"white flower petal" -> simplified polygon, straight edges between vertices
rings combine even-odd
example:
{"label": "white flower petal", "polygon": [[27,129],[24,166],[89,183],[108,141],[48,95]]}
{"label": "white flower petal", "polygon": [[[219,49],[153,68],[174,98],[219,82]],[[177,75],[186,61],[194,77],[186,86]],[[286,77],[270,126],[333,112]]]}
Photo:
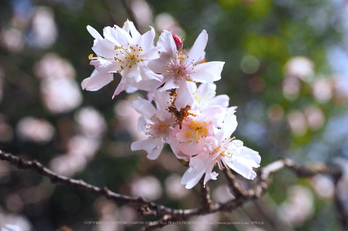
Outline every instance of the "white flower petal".
{"label": "white flower petal", "polygon": [[210,62],[198,64],[199,65],[195,66],[195,73],[191,74],[191,78],[195,81],[200,82],[211,82],[216,81],[221,79],[221,74],[224,64],[224,62],[220,62],[216,61],[214,62]]}
{"label": "white flower petal", "polygon": [[[116,27],[112,27],[108,26],[103,29],[103,34],[105,38],[106,39],[112,42],[113,44],[118,46],[125,45],[132,41],[132,39],[130,35],[124,30],[117,26]],[[113,48],[114,50],[114,47]]]}
{"label": "white flower petal", "polygon": [[217,96],[212,99],[212,103],[215,105],[217,105],[227,108],[229,104],[229,96],[225,95],[219,95]]}
{"label": "white flower petal", "polygon": [[223,129],[224,134],[223,138],[229,138],[235,130],[238,124],[236,117],[236,115],[234,114],[237,107],[231,107],[227,109],[227,114],[225,120],[223,124],[222,131]]}
{"label": "white flower petal", "polygon": [[116,53],[114,49],[114,47],[115,45],[110,41],[106,39],[97,39],[99,40],[95,40],[94,45],[92,48],[92,49],[98,56],[106,58],[111,58],[113,59]]}
{"label": "white flower petal", "polygon": [[210,161],[209,164],[207,164],[205,171],[204,183],[204,187],[206,185],[207,181],[212,180],[217,180],[217,178],[218,174],[214,171],[213,173],[212,171],[215,163],[214,161]]}
{"label": "white flower petal", "polygon": [[178,89],[179,87],[179,86],[172,78],[168,79],[168,81],[165,80],[165,79],[162,81],[167,83],[162,87],[160,89],[161,92],[165,92],[167,90],[174,89],[174,88]]}
{"label": "white flower petal", "polygon": [[153,49],[154,47],[155,30],[151,27],[150,27],[151,29],[144,34],[143,33],[142,40],[143,40],[142,44],[143,52],[146,53],[150,50],[152,50],[158,55],[157,49]]}
{"label": "white flower petal", "polygon": [[152,104],[148,101],[139,97],[137,100],[133,100],[129,105],[130,106],[133,108],[144,117],[147,122],[157,113],[157,111]]}
{"label": "white flower petal", "polygon": [[[187,85],[187,82],[184,80],[179,80],[179,88],[177,88],[177,95],[175,103],[175,105],[179,111],[181,108],[185,108],[188,104],[190,106],[193,104],[194,100],[194,98]],[[168,83],[168,82],[165,85],[165,87]]]}
{"label": "white flower petal", "polygon": [[153,60],[151,60],[148,64],[148,66],[153,72],[158,73],[164,73],[167,67],[166,67],[169,62],[170,61],[168,56],[162,55],[161,54],[160,58]]}
{"label": "white flower petal", "polygon": [[114,93],[112,97],[113,98],[119,94],[123,91],[127,89],[128,87],[128,85],[124,79],[122,78],[120,83],[118,84],[117,88],[116,88]]}
{"label": "white flower petal", "polygon": [[134,42],[135,44],[139,42],[138,41],[141,39],[141,35],[135,27],[133,22],[128,20],[127,18],[127,21],[124,23],[128,23],[128,26]]}
{"label": "white flower petal", "polygon": [[[243,146],[241,149],[239,153],[238,152],[234,154],[234,157],[239,158],[245,159],[244,160],[249,162],[252,167],[260,167],[261,157],[258,152],[255,151],[247,147]],[[235,139],[232,143],[236,141]]]}
{"label": "white flower petal", "polygon": [[99,32],[89,25],[87,27],[88,32],[93,36],[91,37],[94,37],[96,39],[103,39],[103,38],[99,33]]}
{"label": "white flower petal", "polygon": [[147,158],[153,160],[157,159],[159,155],[160,155],[163,148],[163,143],[160,145],[156,145],[157,141],[156,140],[152,138],[147,138],[149,139],[146,139],[134,142],[131,145],[131,150],[133,151],[140,150],[144,150],[148,153]]}
{"label": "white flower petal", "polygon": [[241,175],[247,179],[251,180],[255,178],[257,175],[248,164],[249,163],[243,163],[240,159],[236,159],[238,160],[234,160],[232,163],[228,163],[227,161],[227,165],[236,172]]}
{"label": "white flower petal", "polygon": [[109,83],[113,80],[113,74],[107,73],[100,73],[96,70],[94,70],[91,76],[91,77],[84,79],[81,84],[82,89],[90,91],[96,91],[100,89]]}
{"label": "white flower petal", "polygon": [[[148,80],[155,80],[161,83],[159,83],[160,85],[163,80],[163,76],[155,73],[150,69],[146,66],[141,66],[140,68],[139,66],[140,74],[141,75],[143,80],[147,81]],[[156,89],[152,89],[150,90],[154,90]]]}
{"label": "white flower petal", "polygon": [[202,83],[199,87],[197,91],[197,92],[196,96],[200,98],[211,98],[215,97],[216,91],[216,84],[209,82],[205,83]]}
{"label": "white flower petal", "polygon": [[190,189],[194,187],[199,181],[202,177],[204,173],[205,169],[205,166],[198,166],[201,168],[195,168],[189,167],[187,171],[184,174],[181,181],[181,184],[185,185],[185,188]]}
{"label": "white flower petal", "polygon": [[204,30],[203,30],[198,37],[191,48],[188,53],[188,57],[187,62],[189,63],[193,62],[194,63],[198,60],[199,60],[207,44],[208,39],[208,35],[206,31]]}
{"label": "white flower petal", "polygon": [[142,115],[140,118],[139,116],[138,123],[138,129],[141,133],[146,134],[146,126],[145,128],[146,124],[146,121],[144,117]]}
{"label": "white flower petal", "polygon": [[187,84],[189,91],[193,93],[195,97],[196,96],[198,95],[197,89],[197,87],[196,83],[188,81]]}
{"label": "white flower petal", "polygon": [[172,33],[166,30],[164,30],[161,34],[158,40],[157,45],[161,53],[163,52],[167,53],[165,55],[173,58],[176,53],[177,49],[173,38],[172,35]]}
{"label": "white flower petal", "polygon": [[164,142],[162,140],[149,137],[149,138],[142,140],[136,141],[131,144],[131,150],[134,151],[140,150],[144,150],[148,153],[146,157],[151,160],[154,160],[158,158],[158,157],[161,153],[163,149]]}

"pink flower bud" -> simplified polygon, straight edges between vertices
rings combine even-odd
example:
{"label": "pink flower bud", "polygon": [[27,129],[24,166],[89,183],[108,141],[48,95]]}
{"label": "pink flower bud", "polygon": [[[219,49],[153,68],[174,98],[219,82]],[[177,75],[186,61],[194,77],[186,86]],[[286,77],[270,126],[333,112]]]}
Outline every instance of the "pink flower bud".
{"label": "pink flower bud", "polygon": [[178,35],[174,34],[172,34],[172,36],[174,40],[177,47],[181,50],[183,42]]}

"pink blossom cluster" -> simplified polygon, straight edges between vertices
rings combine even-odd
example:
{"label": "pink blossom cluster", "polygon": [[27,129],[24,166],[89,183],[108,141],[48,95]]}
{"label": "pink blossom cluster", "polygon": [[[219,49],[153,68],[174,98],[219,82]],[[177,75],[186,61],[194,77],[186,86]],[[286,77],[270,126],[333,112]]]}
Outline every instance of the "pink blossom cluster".
{"label": "pink blossom cluster", "polygon": [[82,88],[87,90],[94,91],[98,90],[113,80],[113,73],[119,73],[122,77],[113,97],[124,91],[130,93],[139,90],[148,91],[147,99],[139,98],[131,102],[130,106],[141,114],[138,123],[138,129],[148,137],[140,141],[132,142],[131,150],[146,150],[148,158],[154,160],[160,155],[165,144],[169,144],[177,158],[187,162],[189,167],[182,177],[181,183],[189,189],[195,186],[204,175],[204,186],[209,179],[216,180],[217,174],[213,169],[216,164],[220,168],[230,168],[248,179],[253,179],[257,176],[253,169],[259,166],[261,158],[258,152],[244,146],[242,141],[238,140],[231,136],[237,126],[237,122],[235,114],[236,107],[228,107],[230,98],[226,95],[216,95],[216,86],[213,82],[221,79],[221,73],[225,62],[205,62],[205,49],[208,39],[207,31],[202,31],[190,49],[183,49],[183,40],[178,36],[168,31],[163,31],[159,37],[156,47],[154,44],[155,32],[153,28],[142,35],[138,32],[133,23],[127,20],[122,28],[117,26],[104,28],[102,36],[90,26],[86,28],[95,39],[92,49],[97,56],[90,55],[91,63],[95,68],[91,76],[82,82]]}

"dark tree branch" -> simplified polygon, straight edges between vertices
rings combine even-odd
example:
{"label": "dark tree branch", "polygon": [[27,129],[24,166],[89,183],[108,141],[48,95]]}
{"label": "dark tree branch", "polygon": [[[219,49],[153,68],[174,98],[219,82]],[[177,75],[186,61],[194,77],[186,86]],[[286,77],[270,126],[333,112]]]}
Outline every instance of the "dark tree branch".
{"label": "dark tree branch", "polygon": [[[116,202],[120,202],[137,206],[141,215],[146,216],[161,216],[161,219],[148,224],[143,230],[150,231],[171,224],[175,221],[183,221],[193,216],[213,213],[221,211],[230,212],[236,209],[251,200],[255,200],[261,197],[267,191],[270,186],[270,176],[284,168],[288,168],[300,177],[310,177],[319,174],[326,174],[332,176],[335,180],[336,186],[342,174],[342,170],[337,166],[331,165],[319,164],[308,166],[298,166],[292,160],[284,158],[276,161],[260,169],[259,173],[256,179],[256,184],[250,189],[244,190],[236,180],[230,170],[224,169],[223,171],[228,181],[235,198],[225,203],[213,203],[210,198],[209,190],[208,186],[201,188],[202,201],[202,205],[196,208],[181,210],[183,209],[173,209],[147,200],[141,197],[132,197],[116,193],[111,191],[105,187],[101,188],[88,184],[81,180],[72,179],[57,174],[45,167],[37,161],[26,161],[21,158],[0,150],[0,160],[4,160],[20,169],[31,169],[42,175],[48,177],[52,183],[65,185],[83,190],[98,196],[103,196]],[[336,203],[343,227],[346,227],[348,218],[347,214],[344,211],[342,204],[337,195]]]}

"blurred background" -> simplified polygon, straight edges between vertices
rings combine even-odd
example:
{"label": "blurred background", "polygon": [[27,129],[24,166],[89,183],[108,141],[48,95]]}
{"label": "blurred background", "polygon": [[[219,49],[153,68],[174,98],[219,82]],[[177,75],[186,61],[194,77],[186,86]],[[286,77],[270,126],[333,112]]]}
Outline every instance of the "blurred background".
{"label": "blurred background", "polygon": [[[216,82],[218,94],[229,94],[231,106],[238,106],[237,117],[239,124],[234,135],[262,155],[261,167],[281,157],[288,157],[302,164],[322,162],[338,163],[348,170],[348,120],[347,101],[348,79],[348,6],[345,0],[222,0],[174,0],[170,1],[154,0],[70,0],[0,0],[0,149],[30,160],[36,159],[57,173],[78,179],[128,195],[143,197],[174,208],[190,208],[199,206],[199,186],[187,191],[180,183],[184,170],[168,147],[156,161],[147,160],[145,152],[131,152],[130,143],[144,137],[136,129],[139,115],[127,105],[143,91],[132,95],[122,93],[112,101],[111,97],[120,79],[115,74],[115,81],[96,92],[81,91],[80,82],[92,73],[94,67],[89,65],[88,55],[92,53],[93,38],[85,28],[89,24],[101,33],[105,26],[122,25],[127,18],[133,21],[140,32],[145,33],[151,25],[159,33],[165,29],[182,36],[185,40],[184,47],[189,48],[202,30],[206,29],[209,35],[206,57],[208,61],[226,61],[221,80]],[[76,230],[111,231],[140,229],[138,225],[86,225],[83,221],[141,221],[150,219],[140,217],[135,208],[96,197],[88,193],[65,186],[53,185],[45,178],[29,170],[18,170],[0,160],[0,226],[22,231],[39,230],[56,230],[63,226]],[[321,175],[308,179],[297,178],[291,171],[284,170],[275,175],[271,189],[259,200],[248,204],[230,214],[220,213],[192,218],[196,225],[170,225],[161,230],[341,230],[333,202],[333,184],[330,178]],[[214,202],[224,202],[231,198],[224,176],[220,174],[217,181],[209,181]],[[348,207],[348,172],[338,191]],[[218,225],[218,222],[238,222],[257,221],[264,223],[257,225]],[[198,225],[199,221],[212,223]]]}

